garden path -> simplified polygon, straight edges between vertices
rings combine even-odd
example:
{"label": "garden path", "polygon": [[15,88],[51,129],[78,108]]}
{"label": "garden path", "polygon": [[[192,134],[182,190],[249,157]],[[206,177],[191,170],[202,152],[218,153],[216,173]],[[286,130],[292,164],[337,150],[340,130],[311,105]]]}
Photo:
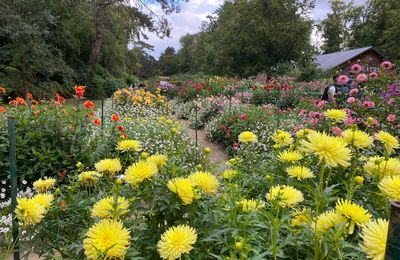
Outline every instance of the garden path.
{"label": "garden path", "polygon": [[[212,162],[216,164],[216,168],[218,172],[226,168],[225,164],[228,158],[228,157],[224,150],[223,146],[206,140],[204,129],[198,129],[197,133],[198,139],[199,144],[204,147],[208,147],[212,150],[211,156],[210,158]],[[174,120],[183,126],[187,131],[190,137],[194,140],[195,140],[196,136],[195,129],[190,128],[188,120],[179,119],[176,117],[174,117]]]}

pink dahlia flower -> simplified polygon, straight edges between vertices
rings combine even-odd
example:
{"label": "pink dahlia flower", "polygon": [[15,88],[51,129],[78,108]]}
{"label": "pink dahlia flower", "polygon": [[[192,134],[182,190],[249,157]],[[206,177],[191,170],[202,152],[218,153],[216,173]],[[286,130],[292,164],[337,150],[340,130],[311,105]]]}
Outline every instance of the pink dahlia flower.
{"label": "pink dahlia flower", "polygon": [[388,61],[385,61],[381,63],[381,67],[385,70],[390,70],[393,66],[393,64],[392,63]]}
{"label": "pink dahlia flower", "polygon": [[356,100],[354,97],[350,97],[347,99],[347,103],[349,104],[353,104]]}
{"label": "pink dahlia flower", "polygon": [[361,83],[364,82],[368,81],[367,80],[367,75],[363,73],[359,74],[357,77],[357,81]]}
{"label": "pink dahlia flower", "polygon": [[396,115],[392,114],[390,114],[387,116],[387,120],[390,122],[394,122],[396,119]]}
{"label": "pink dahlia flower", "polygon": [[377,78],[378,76],[379,75],[375,72],[371,72],[369,75],[370,78],[373,79]]}
{"label": "pink dahlia flower", "polygon": [[345,75],[340,75],[337,80],[340,85],[343,85],[347,83],[348,81],[348,77]]}
{"label": "pink dahlia flower", "polygon": [[362,66],[358,64],[354,64],[351,68],[351,70],[352,72],[357,74],[361,72],[362,70]]}

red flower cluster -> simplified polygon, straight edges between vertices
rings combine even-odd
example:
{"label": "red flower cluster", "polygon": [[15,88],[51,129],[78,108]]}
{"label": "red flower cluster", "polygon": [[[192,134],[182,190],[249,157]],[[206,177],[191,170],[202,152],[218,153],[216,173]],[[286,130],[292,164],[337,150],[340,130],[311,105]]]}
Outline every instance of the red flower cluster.
{"label": "red flower cluster", "polygon": [[121,118],[117,115],[112,115],[112,119],[114,122],[118,122],[120,119]]}
{"label": "red flower cluster", "polygon": [[118,128],[118,130],[122,132],[123,130],[124,132],[124,127],[121,125],[120,125],[116,128]]}
{"label": "red flower cluster", "polygon": [[75,92],[76,92],[75,96],[78,98],[82,98],[85,92],[85,86],[75,86]]}
{"label": "red flower cluster", "polygon": [[85,108],[89,109],[94,108],[94,103],[92,101],[88,100],[86,102],[85,100],[84,106],[83,104],[84,108]]}
{"label": "red flower cluster", "polygon": [[5,111],[4,107],[2,106],[0,106],[0,113],[4,113]]}
{"label": "red flower cluster", "polygon": [[26,101],[22,98],[21,97],[17,97],[15,100],[17,103],[18,104],[26,106],[27,105]]}
{"label": "red flower cluster", "polygon": [[32,94],[28,92],[26,95],[27,100],[28,99],[32,99],[33,98]]}
{"label": "red flower cluster", "polygon": [[62,96],[57,93],[56,95],[57,99],[56,103],[55,101],[54,104],[58,106],[65,102],[65,100]]}
{"label": "red flower cluster", "polygon": [[4,92],[6,91],[4,87],[0,87],[0,94],[6,93]]}
{"label": "red flower cluster", "polygon": [[241,115],[241,120],[243,120],[243,121],[247,119],[247,113],[246,115],[245,113]]}
{"label": "red flower cluster", "polygon": [[94,120],[94,124],[98,126],[102,125],[101,124],[101,120],[99,118],[95,118]]}

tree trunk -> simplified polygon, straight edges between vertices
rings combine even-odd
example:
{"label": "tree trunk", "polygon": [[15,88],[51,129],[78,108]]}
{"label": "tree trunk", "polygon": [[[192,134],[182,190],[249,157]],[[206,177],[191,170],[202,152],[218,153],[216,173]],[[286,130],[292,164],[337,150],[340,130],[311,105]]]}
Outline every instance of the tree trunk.
{"label": "tree trunk", "polygon": [[106,4],[106,0],[99,0],[98,6],[96,11],[95,24],[96,29],[95,33],[95,37],[94,41],[92,45],[89,59],[88,64],[88,81],[92,81],[91,80],[93,76],[95,66],[97,62],[98,57],[100,53],[103,39],[104,16],[104,15]]}

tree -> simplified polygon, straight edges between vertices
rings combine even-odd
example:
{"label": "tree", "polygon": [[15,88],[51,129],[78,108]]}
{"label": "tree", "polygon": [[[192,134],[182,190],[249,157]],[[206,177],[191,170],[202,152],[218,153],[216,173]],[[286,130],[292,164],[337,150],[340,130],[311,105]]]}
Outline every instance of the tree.
{"label": "tree", "polygon": [[347,47],[349,44],[349,23],[351,23],[352,14],[353,14],[354,7],[352,3],[346,4],[341,0],[331,0],[329,1],[331,9],[326,18],[320,23],[318,27],[322,31],[323,43],[322,49],[324,53],[328,53],[340,51]]}
{"label": "tree", "polygon": [[168,76],[170,75],[177,74],[179,71],[179,61],[174,48],[172,47],[167,47],[164,51],[160,56],[158,63],[158,66],[161,74]]}
{"label": "tree", "polygon": [[369,0],[365,5],[359,7],[359,14],[354,16],[353,23],[351,27],[351,36],[350,47],[356,47],[373,46],[380,50],[390,58],[396,60],[400,60],[399,48],[400,24],[400,1],[396,0]]}
{"label": "tree", "polygon": [[256,74],[257,72],[271,70],[276,63],[286,63],[292,60],[300,61],[308,57],[311,53],[310,37],[312,26],[312,21],[308,13],[313,7],[313,1],[287,0],[238,0],[236,1],[226,1],[216,12],[216,18],[210,17],[210,21],[204,26],[202,32],[196,35],[196,42],[192,45],[194,57],[201,57],[199,64],[194,61],[195,66],[209,73],[246,76]]}
{"label": "tree", "polygon": [[[116,7],[120,9],[124,9],[128,15],[127,16],[130,22],[130,28],[126,28],[132,38],[135,34],[142,29],[146,29],[151,32],[155,32],[162,37],[170,35],[170,29],[168,25],[168,21],[164,18],[158,16],[153,13],[149,14],[145,13],[144,8],[149,10],[145,2],[139,1],[142,8],[140,10],[138,7],[132,6],[130,0],[98,0],[97,3],[95,19],[95,37],[93,41],[88,63],[88,77],[89,81],[92,79],[95,65],[97,62],[102,47],[104,30],[108,19],[107,10],[113,7]],[[180,0],[156,0],[161,6],[166,13],[170,13],[174,11],[178,11],[179,9]]]}

